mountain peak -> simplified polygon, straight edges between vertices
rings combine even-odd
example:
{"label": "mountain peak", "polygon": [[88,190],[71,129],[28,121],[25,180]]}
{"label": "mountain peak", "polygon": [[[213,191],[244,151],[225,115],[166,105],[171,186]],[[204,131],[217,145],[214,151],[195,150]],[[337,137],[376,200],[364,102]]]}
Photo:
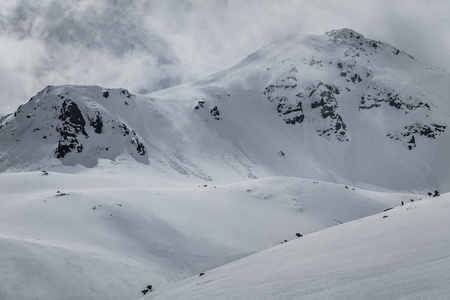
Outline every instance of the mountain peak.
{"label": "mountain peak", "polygon": [[[207,180],[232,180],[233,176],[252,178],[284,175],[318,179],[328,181],[366,184],[383,188],[412,190],[449,187],[450,170],[446,149],[449,142],[448,117],[450,113],[445,95],[450,93],[448,73],[442,73],[415,60],[389,44],[365,38],[354,30],[344,28],[330,31],[323,35],[292,35],[274,42],[251,55],[236,66],[199,81],[143,96],[130,94],[126,89],[109,89],[92,86],[49,86],[10,116],[0,119],[0,171],[33,170],[60,165],[94,167],[101,160],[136,162],[185,175],[194,175]],[[440,165],[436,170],[423,172],[432,165]]]}
{"label": "mountain peak", "polygon": [[338,29],[327,31],[325,34],[331,37],[333,37],[339,39],[356,39],[358,40],[363,38],[365,37],[361,34],[351,29],[347,28],[340,28],[342,29]]}

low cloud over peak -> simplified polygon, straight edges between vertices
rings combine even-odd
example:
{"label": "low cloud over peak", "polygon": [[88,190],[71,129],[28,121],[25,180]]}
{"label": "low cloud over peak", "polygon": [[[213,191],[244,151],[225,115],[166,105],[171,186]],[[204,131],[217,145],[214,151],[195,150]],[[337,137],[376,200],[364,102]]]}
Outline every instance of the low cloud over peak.
{"label": "low cloud over peak", "polygon": [[125,87],[137,93],[146,93],[203,77],[231,66],[265,44],[294,32],[321,34],[331,29],[349,27],[370,38],[386,41],[428,63],[449,70],[450,29],[447,20],[450,5],[437,0],[425,3],[421,1],[365,1],[364,5],[354,0],[297,1],[289,0],[274,1],[200,0],[138,1],[124,0],[106,1],[80,0],[68,1],[46,0],[39,1],[25,0],[5,0],[0,3],[0,115],[9,113],[46,85],[67,83],[82,84],[96,84],[109,87]]}

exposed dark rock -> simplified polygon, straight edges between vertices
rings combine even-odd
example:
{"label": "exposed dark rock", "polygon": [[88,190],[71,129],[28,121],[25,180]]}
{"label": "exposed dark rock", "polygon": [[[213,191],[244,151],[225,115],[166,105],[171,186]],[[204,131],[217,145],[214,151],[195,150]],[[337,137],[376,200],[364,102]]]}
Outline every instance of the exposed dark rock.
{"label": "exposed dark rock", "polygon": [[296,124],[301,124],[304,120],[304,115],[298,115],[300,116],[295,116],[292,118],[286,118],[284,119],[287,124],[295,125]]}
{"label": "exposed dark rock", "polygon": [[88,135],[85,131],[85,125],[86,123],[76,103],[69,99],[67,99],[63,102],[59,117],[59,120],[63,121],[63,126],[67,126],[66,131],[65,129],[66,134],[75,136],[81,132],[86,136]]}
{"label": "exposed dark rock", "polygon": [[64,158],[67,154],[76,149],[79,154],[83,151],[83,145],[80,144],[77,138],[80,133],[84,135],[87,139],[88,136],[85,130],[85,125],[86,123],[76,103],[75,103],[70,99],[66,99],[63,103],[60,112],[59,119],[63,122],[58,125],[56,129],[61,136],[59,140],[57,148],[55,154],[57,158]]}
{"label": "exposed dark rock", "polygon": [[196,104],[195,109],[204,108],[205,101],[201,100],[199,102],[198,100],[197,106]]}
{"label": "exposed dark rock", "polygon": [[94,111],[95,116],[91,119],[89,117],[90,124],[94,129],[95,133],[100,134],[102,133],[103,124],[102,117],[99,111]]}
{"label": "exposed dark rock", "polygon": [[146,151],[145,150],[145,146],[140,142],[139,141],[137,137],[133,137],[131,140],[131,143],[136,146],[136,151],[137,151],[139,155],[145,155]]}
{"label": "exposed dark rock", "polygon": [[130,131],[126,125],[122,123],[121,123],[117,125],[120,126],[118,127],[122,129],[122,133],[124,137],[130,134]]}
{"label": "exposed dark rock", "polygon": [[415,137],[413,135],[410,140],[406,143],[408,143],[408,149],[411,150],[416,147]]}
{"label": "exposed dark rock", "polygon": [[57,148],[55,152],[57,158],[63,158],[69,153],[76,148],[78,152],[82,152],[82,148],[77,148],[81,146],[79,142],[75,137],[64,135],[62,135],[59,141]]}
{"label": "exposed dark rock", "polygon": [[415,135],[431,139],[434,139],[439,136],[445,131],[447,126],[443,125],[434,124],[426,125],[416,123],[412,125],[406,126],[400,131],[387,135],[389,138],[397,140],[402,141],[405,146],[410,150],[414,149],[416,146],[416,139]]}
{"label": "exposed dark rock", "polygon": [[339,141],[348,141],[346,124],[344,122],[341,116],[337,113],[337,109],[339,106],[335,97],[340,93],[338,88],[332,85],[319,82],[317,85],[308,87],[307,90],[311,90],[308,97],[311,102],[311,108],[316,109],[320,109],[320,112],[323,119],[328,120],[328,126],[324,126],[323,129],[316,130],[320,136],[324,136],[328,139],[335,139]]}
{"label": "exposed dark rock", "polygon": [[[290,75],[286,77],[287,78],[282,77],[277,84],[271,84],[266,87],[263,93],[267,98],[270,102],[274,102],[278,103],[276,107],[279,116],[283,116],[285,123],[294,125],[297,124],[301,124],[304,120],[304,116],[302,104],[301,99],[301,94],[296,95],[292,92],[287,92],[287,95],[285,90],[298,90],[297,81],[297,77]],[[297,72],[296,68],[295,70],[291,72]]]}
{"label": "exposed dark rock", "polygon": [[362,81],[362,80],[359,75],[355,73],[354,75],[350,77],[352,82],[356,84],[357,81],[358,83]]}
{"label": "exposed dark rock", "polygon": [[132,94],[131,95],[127,89],[122,89],[120,92],[120,93],[128,98],[130,98],[135,95]]}
{"label": "exposed dark rock", "polygon": [[212,116],[217,120],[221,120],[222,118],[220,117],[220,113],[217,106],[214,106],[210,111],[211,116]]}
{"label": "exposed dark rock", "polygon": [[424,108],[430,110],[429,104],[415,99],[411,96],[401,96],[393,90],[392,90],[386,88],[373,91],[369,90],[361,96],[361,99],[359,109],[370,109],[376,107],[380,107],[384,102],[395,108],[399,110],[403,109],[406,110],[415,110],[420,108]]}
{"label": "exposed dark rock", "polygon": [[[340,91],[336,86],[319,82],[317,84],[309,86],[305,88],[297,85],[297,78],[294,76],[286,76],[273,83],[266,86],[263,93],[269,101],[277,103],[276,109],[280,117],[282,116],[286,124],[302,124],[305,119],[303,104],[310,103],[312,109],[319,109],[322,117],[326,122],[324,128],[316,131],[321,135],[329,139],[335,139],[339,141],[348,141],[346,126],[342,118],[337,112],[338,104],[335,95],[339,95]],[[354,80],[359,82],[360,78],[357,74]],[[342,63],[338,63],[338,67],[343,67]]]}

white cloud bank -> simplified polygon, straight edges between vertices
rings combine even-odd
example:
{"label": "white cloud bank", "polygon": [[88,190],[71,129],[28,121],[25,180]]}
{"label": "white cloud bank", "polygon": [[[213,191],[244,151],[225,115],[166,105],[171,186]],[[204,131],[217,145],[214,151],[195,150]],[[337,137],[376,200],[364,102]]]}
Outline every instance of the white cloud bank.
{"label": "white cloud bank", "polygon": [[123,0],[75,0],[69,1],[47,0],[6,0],[0,2],[0,115],[10,113],[41,89],[50,84],[96,84],[108,87],[125,87],[135,92],[144,93],[196,79],[231,66],[265,44],[294,32],[321,34],[330,29],[349,27],[371,38],[388,42],[428,63],[450,70],[450,25],[448,19],[450,4],[444,1],[388,0],[346,1],[328,0],[309,1],[303,0],[258,1],[220,0],[173,0],[161,1],[145,0],[141,1]]}

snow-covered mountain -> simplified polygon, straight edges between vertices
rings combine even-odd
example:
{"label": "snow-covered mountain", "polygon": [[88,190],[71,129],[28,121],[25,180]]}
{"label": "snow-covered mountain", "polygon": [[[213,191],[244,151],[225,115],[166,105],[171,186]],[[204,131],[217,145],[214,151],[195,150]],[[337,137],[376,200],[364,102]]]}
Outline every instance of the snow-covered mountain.
{"label": "snow-covered mountain", "polygon": [[116,161],[126,157],[153,168],[215,180],[228,181],[283,175],[306,177],[361,186],[374,186],[392,189],[418,190],[438,188],[444,190],[450,189],[450,162],[447,158],[447,149],[450,144],[447,121],[450,114],[447,96],[450,92],[450,75],[445,71],[426,65],[388,44],[368,39],[349,29],[329,31],[322,36],[306,35],[292,35],[277,41],[252,54],[236,66],[199,81],[144,96],[130,94],[126,89],[109,89],[93,86],[48,86],[13,114],[3,118],[0,127],[1,150],[0,171],[29,171],[52,168],[60,165],[94,167],[100,158]]}
{"label": "snow-covered mountain", "polygon": [[[420,62],[392,46],[368,39],[348,28],[320,35],[292,35],[268,45],[232,68],[195,82],[146,95],[134,95],[127,90],[88,86],[48,86],[11,114],[0,119],[0,299],[138,299],[148,283],[154,288],[150,298],[169,299],[255,299],[295,298],[306,293],[312,299],[339,298],[360,299],[374,294],[375,283],[382,284],[383,296],[419,298],[423,296],[438,298],[448,291],[443,284],[449,276],[442,266],[439,274],[433,274],[436,262],[448,260],[446,234],[442,231],[449,194],[420,201],[430,192],[436,195],[450,190],[450,161],[447,154],[450,143],[448,124],[450,113],[446,97],[450,92],[450,73]],[[393,277],[418,276],[413,259],[426,268],[420,277],[432,276],[434,283],[413,279],[404,279],[405,288],[399,292],[391,287]],[[299,274],[298,269],[317,270],[313,278]],[[363,277],[364,290],[354,288],[356,278]],[[212,271],[207,271],[246,256],[250,257]],[[333,266],[333,273],[322,266]],[[250,254],[276,246],[256,255]],[[276,272],[276,281],[268,270]],[[304,236],[294,242],[298,233]]]}

